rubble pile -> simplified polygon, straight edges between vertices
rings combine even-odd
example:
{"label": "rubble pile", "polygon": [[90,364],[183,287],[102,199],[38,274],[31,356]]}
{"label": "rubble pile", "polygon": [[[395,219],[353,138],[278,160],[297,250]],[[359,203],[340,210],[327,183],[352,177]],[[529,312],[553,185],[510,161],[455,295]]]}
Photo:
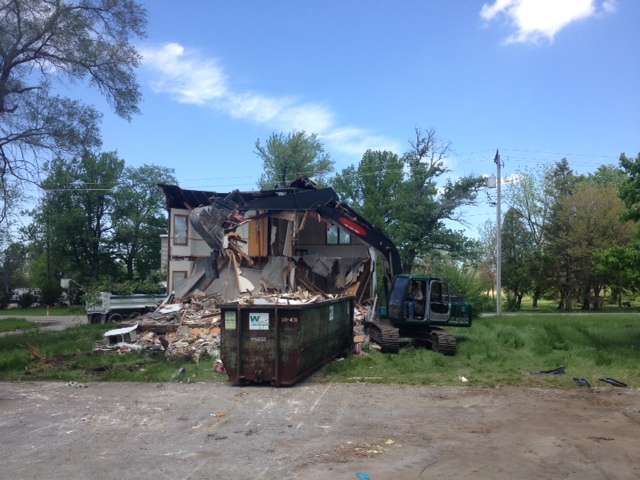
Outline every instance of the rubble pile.
{"label": "rubble pile", "polygon": [[173,303],[164,304],[154,311],[137,317],[135,323],[123,323],[121,328],[109,331],[104,334],[104,339],[95,346],[94,351],[115,351],[122,353],[142,350],[164,352],[166,356],[177,356],[197,362],[202,354],[206,354],[218,359],[220,348],[220,311],[215,306],[221,299],[216,295],[207,296],[199,292],[180,299],[172,299]]}
{"label": "rubble pile", "polygon": [[[170,357],[182,357],[186,360],[196,362],[205,354],[216,359],[220,358],[220,330],[221,314],[216,305],[220,303],[237,303],[241,305],[299,305],[313,303],[336,298],[337,295],[312,293],[299,288],[296,292],[258,295],[239,297],[231,301],[225,299],[218,294],[208,295],[198,291],[181,298],[170,298],[171,303],[161,304],[156,310],[137,317],[134,323],[122,323],[119,328],[106,332],[102,341],[96,344],[93,351],[125,353],[145,350],[148,351],[161,352]],[[354,311],[354,344],[356,353],[361,354],[363,343],[368,343],[368,337],[365,332],[364,323],[370,314],[371,308],[356,304]]]}

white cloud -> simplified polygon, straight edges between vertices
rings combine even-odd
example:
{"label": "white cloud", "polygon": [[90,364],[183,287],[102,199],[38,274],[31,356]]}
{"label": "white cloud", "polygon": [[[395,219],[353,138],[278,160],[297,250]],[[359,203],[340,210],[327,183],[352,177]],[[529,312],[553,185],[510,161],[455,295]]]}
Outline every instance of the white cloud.
{"label": "white cloud", "polygon": [[336,124],[335,115],[328,107],[317,103],[305,102],[293,97],[273,97],[251,92],[239,92],[232,89],[223,70],[215,60],[204,57],[196,52],[188,51],[179,44],[172,43],[159,47],[145,47],[140,49],[144,59],[143,65],[150,72],[150,86],[155,93],[166,94],[176,102],[213,108],[235,118],[266,125],[279,132],[304,131],[317,134],[325,141],[327,148],[331,151],[342,153],[359,159],[367,149],[382,149],[398,151],[399,147],[396,143],[382,137],[374,136],[365,130],[351,127],[341,127]]}
{"label": "white cloud", "polygon": [[190,104],[203,105],[212,100],[223,98],[227,93],[226,79],[220,67],[212,60],[204,60],[192,54],[187,54],[181,45],[173,43],[159,48],[152,48],[146,47],[140,49],[146,67],[154,72],[154,76],[150,83],[154,92],[168,94],[178,102]]}
{"label": "white cloud", "polygon": [[[599,0],[496,0],[492,5],[484,4],[480,13],[481,17],[488,22],[500,18],[505,18],[509,24],[513,24],[517,28],[516,32],[506,39],[506,43],[536,43],[545,38],[552,42],[557,33],[571,23],[596,15],[598,11],[597,5]],[[600,11],[613,14],[616,10],[616,0],[605,0],[601,2]]]}

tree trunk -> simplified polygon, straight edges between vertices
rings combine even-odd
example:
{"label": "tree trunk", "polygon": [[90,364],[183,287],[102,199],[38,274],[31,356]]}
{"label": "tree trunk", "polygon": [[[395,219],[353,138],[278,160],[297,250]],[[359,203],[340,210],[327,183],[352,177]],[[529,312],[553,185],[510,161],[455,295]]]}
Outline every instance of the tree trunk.
{"label": "tree trunk", "polygon": [[568,312],[572,312],[572,295],[569,293],[565,299],[565,311]]}
{"label": "tree trunk", "polygon": [[521,306],[523,297],[523,294],[521,293],[517,295],[517,304],[518,310],[521,310]]}
{"label": "tree trunk", "polygon": [[562,311],[564,310],[564,305],[565,297],[564,292],[560,291],[560,298],[557,310]]}
{"label": "tree trunk", "polygon": [[598,287],[594,287],[594,291],[593,310],[596,311],[600,311],[601,309],[601,303],[599,297],[600,292],[600,288]]}

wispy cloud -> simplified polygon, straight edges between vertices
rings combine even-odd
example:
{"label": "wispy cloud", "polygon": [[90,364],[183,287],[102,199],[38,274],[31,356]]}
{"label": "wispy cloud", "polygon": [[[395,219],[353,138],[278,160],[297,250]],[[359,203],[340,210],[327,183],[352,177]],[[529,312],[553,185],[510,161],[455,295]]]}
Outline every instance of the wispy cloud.
{"label": "wispy cloud", "polygon": [[237,91],[232,88],[231,83],[223,69],[215,59],[208,58],[196,51],[189,51],[179,44],[171,43],[159,47],[147,46],[140,49],[144,59],[144,66],[151,74],[150,86],[154,92],[167,95],[176,102],[212,108],[235,118],[265,125],[277,132],[305,131],[318,134],[324,141],[329,151],[340,153],[359,159],[367,149],[400,151],[400,145],[393,141],[373,134],[365,129],[349,126],[339,126],[331,109],[319,103],[308,102],[293,96],[287,97],[274,97],[248,91]]}
{"label": "wispy cloud", "polygon": [[516,27],[516,32],[506,39],[505,43],[536,43],[544,39],[552,42],[556,34],[565,27],[574,22],[597,15],[599,12],[612,13],[616,12],[616,0],[495,0],[493,4],[484,4],[480,13],[481,17],[488,22],[502,17],[510,24]]}

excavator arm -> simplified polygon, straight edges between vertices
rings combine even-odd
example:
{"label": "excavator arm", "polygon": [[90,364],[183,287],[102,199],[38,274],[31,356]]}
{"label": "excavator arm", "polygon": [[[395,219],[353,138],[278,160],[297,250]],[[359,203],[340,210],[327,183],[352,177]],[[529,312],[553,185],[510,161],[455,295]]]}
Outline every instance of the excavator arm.
{"label": "excavator arm", "polygon": [[271,212],[288,211],[308,211],[315,212],[326,221],[347,230],[381,255],[386,270],[391,278],[401,272],[401,262],[399,254],[394,244],[379,228],[369,222],[347,205],[340,202],[337,194],[332,188],[316,189],[292,188],[253,192],[241,192],[237,190],[223,196],[215,196],[211,198],[211,204],[192,210],[191,221],[194,227],[215,251],[219,251],[225,228],[224,226],[235,213],[243,214],[249,211]]}

